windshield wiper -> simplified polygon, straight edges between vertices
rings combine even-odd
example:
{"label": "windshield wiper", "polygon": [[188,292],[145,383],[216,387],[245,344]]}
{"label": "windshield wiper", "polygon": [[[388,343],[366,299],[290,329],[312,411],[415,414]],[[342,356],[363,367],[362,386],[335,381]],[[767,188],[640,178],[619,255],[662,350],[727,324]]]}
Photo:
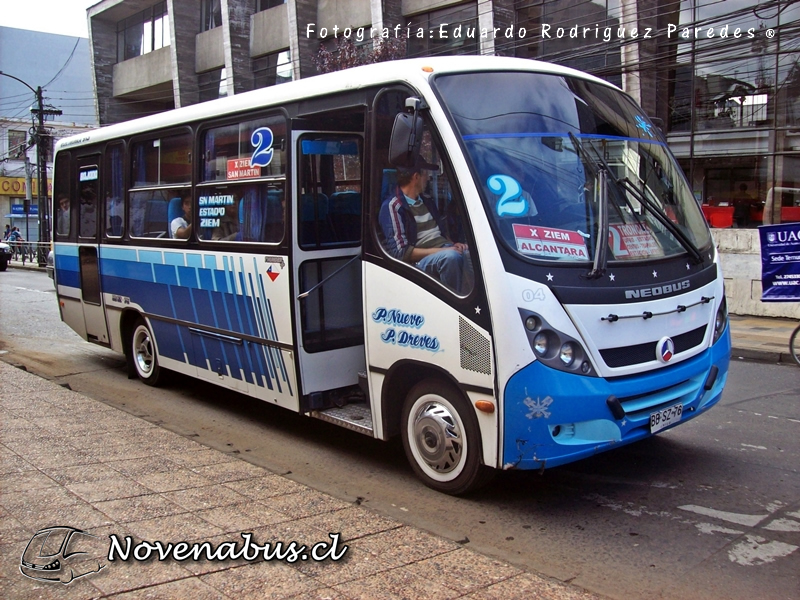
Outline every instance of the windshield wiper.
{"label": "windshield wiper", "polygon": [[595,193],[598,197],[598,235],[595,241],[595,248],[592,269],[586,274],[587,278],[596,279],[603,275],[607,262],[609,227],[609,220],[607,214],[607,181],[609,174],[606,168],[599,170],[591,157],[578,139],[572,132],[568,132],[576,151],[590,171],[595,183]]}
{"label": "windshield wiper", "polygon": [[[628,178],[619,178],[614,177],[606,160],[595,150],[595,155],[605,171],[609,173],[614,184],[613,189],[625,202],[630,208],[630,204],[626,193],[630,193],[659,221],[688,252],[696,264],[700,264],[704,261],[701,252],[687,235],[682,231],[642,192],[638,190]],[[606,223],[606,237],[608,227]],[[634,215],[635,211],[631,208]]]}
{"label": "windshield wiper", "polygon": [[702,254],[693,241],[654,204],[643,192],[639,191],[631,181],[627,177],[615,180],[619,184],[627,191],[632,194],[635,198],[653,214],[656,218],[690,254],[696,264],[701,264],[703,260]]}

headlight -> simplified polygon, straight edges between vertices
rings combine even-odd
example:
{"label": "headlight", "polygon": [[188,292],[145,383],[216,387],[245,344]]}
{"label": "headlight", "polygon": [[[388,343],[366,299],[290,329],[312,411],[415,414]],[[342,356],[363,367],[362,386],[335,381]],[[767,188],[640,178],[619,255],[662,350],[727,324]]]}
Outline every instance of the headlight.
{"label": "headlight", "polygon": [[722,301],[716,315],[714,327],[714,337],[713,342],[716,343],[721,336],[727,326],[728,322],[727,302],[724,295]]}
{"label": "headlight", "polygon": [[519,309],[529,342],[537,359],[549,367],[576,374],[591,376],[597,376],[588,355],[580,341],[553,328],[539,315],[523,309]]}
{"label": "headlight", "polygon": [[549,347],[548,343],[548,339],[546,333],[540,331],[534,338],[533,344],[533,348],[539,356],[545,356],[547,353]]}
{"label": "headlight", "polygon": [[574,361],[574,352],[573,343],[567,342],[561,346],[559,357],[562,363],[566,366],[570,366]]}

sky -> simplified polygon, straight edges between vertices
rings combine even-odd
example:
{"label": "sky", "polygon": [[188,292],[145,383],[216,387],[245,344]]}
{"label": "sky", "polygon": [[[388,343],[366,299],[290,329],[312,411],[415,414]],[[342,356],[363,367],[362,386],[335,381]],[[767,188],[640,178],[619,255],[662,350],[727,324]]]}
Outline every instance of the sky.
{"label": "sky", "polygon": [[88,37],[86,9],[101,0],[19,0],[15,1],[7,0],[4,4],[2,20],[0,22],[3,26],[78,37]]}

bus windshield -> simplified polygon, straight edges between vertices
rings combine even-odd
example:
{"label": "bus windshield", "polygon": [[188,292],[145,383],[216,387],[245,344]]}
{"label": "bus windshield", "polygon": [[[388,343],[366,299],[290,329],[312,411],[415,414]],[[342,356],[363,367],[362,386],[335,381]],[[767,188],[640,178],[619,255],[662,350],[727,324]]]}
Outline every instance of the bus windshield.
{"label": "bus windshield", "polygon": [[460,134],[487,211],[501,240],[524,259],[593,262],[596,271],[608,261],[643,260],[689,254],[697,263],[702,260],[699,251],[712,243],[704,219],[660,132],[626,95],[606,85],[574,77],[528,72],[482,72],[439,76],[434,84]]}

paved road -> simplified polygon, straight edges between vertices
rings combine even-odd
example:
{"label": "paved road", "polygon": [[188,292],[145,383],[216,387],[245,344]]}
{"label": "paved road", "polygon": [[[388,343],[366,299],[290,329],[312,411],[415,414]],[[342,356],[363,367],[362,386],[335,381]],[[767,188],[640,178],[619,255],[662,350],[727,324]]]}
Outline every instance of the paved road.
{"label": "paved road", "polygon": [[452,498],[429,491],[412,476],[399,443],[385,443],[177,376],[167,388],[153,389],[126,378],[121,356],[86,343],[59,322],[51,281],[41,274],[9,270],[0,279],[0,359],[27,365],[30,370],[67,383],[74,389],[200,441],[344,499],[361,499],[364,505],[405,522],[466,543],[468,547],[612,598],[724,599],[798,599],[800,589],[800,370],[792,366],[737,362],[733,365],[722,404],[701,418],[652,439],[542,474],[503,472],[492,487],[468,498]]}

